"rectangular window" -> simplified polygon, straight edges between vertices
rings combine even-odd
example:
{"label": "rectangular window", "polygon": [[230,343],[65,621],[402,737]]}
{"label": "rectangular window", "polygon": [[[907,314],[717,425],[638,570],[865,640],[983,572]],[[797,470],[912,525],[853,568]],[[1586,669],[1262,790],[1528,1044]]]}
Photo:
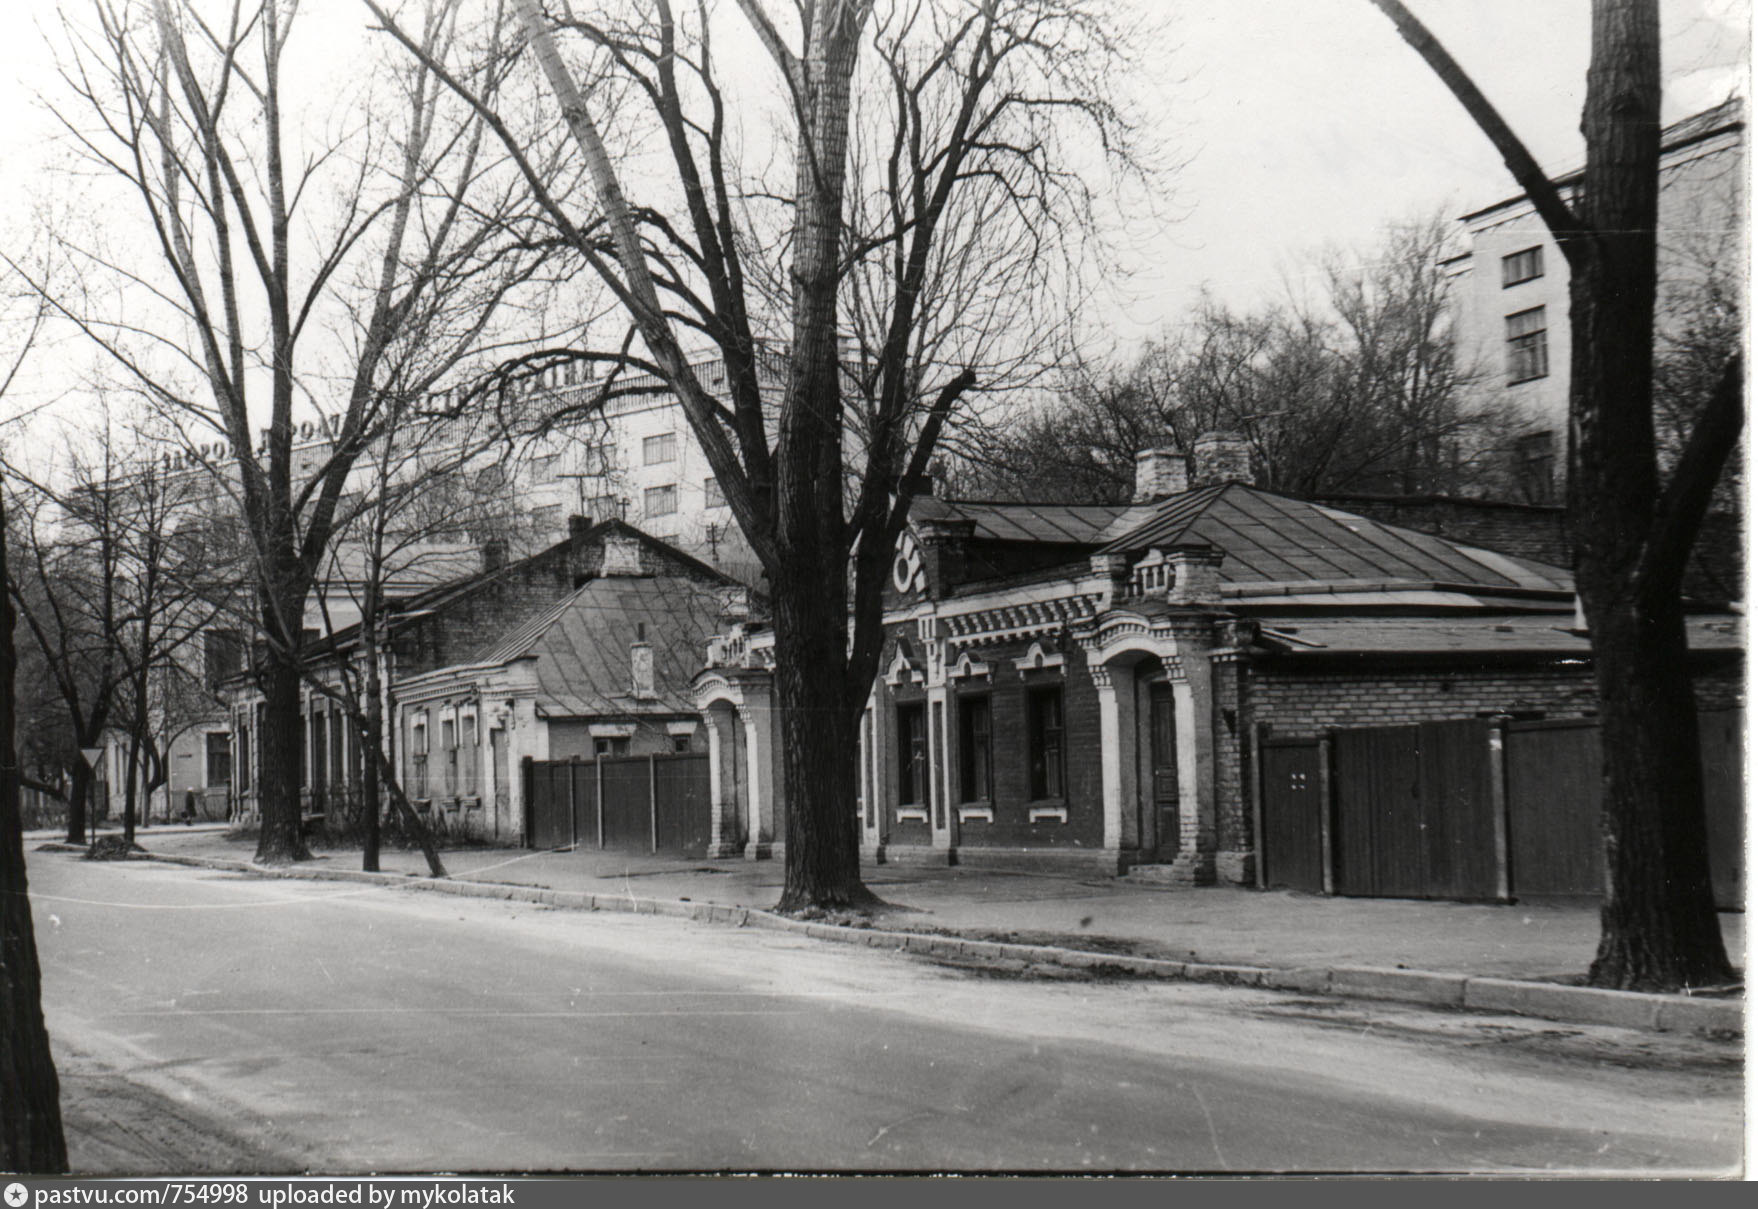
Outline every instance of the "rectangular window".
{"label": "rectangular window", "polygon": [[672,515],[677,512],[677,489],[674,484],[648,488],[644,491],[644,517],[650,519]]}
{"label": "rectangular window", "polygon": [[1028,690],[1027,695],[1028,752],[1030,772],[1030,795],[1033,800],[1058,799],[1065,795],[1064,742],[1061,687],[1047,687]]}
{"label": "rectangular window", "polygon": [[428,750],[426,716],[425,711],[418,716],[411,730],[409,784],[405,788],[411,799],[427,798],[427,766]]}
{"label": "rectangular window", "polygon": [[443,786],[445,796],[456,796],[457,788],[457,758],[456,721],[442,718],[440,732],[441,741]]}
{"label": "rectangular window", "polygon": [[622,519],[626,512],[626,502],[615,495],[600,495],[592,498],[588,503],[589,515],[594,521]]}
{"label": "rectangular window", "polygon": [[479,796],[478,762],[479,744],[477,719],[475,715],[466,715],[460,720],[459,771],[459,795],[467,797]]}
{"label": "rectangular window", "polygon": [[710,508],[725,506],[725,497],[715,477],[709,477],[704,480],[704,506]]}
{"label": "rectangular window", "polygon": [[981,802],[991,798],[992,772],[990,702],[988,696],[961,698],[959,704],[960,802]]}
{"label": "rectangular window", "polygon": [[926,721],[924,706],[919,704],[900,705],[897,710],[898,758],[898,804],[902,806],[927,804],[928,764]]}
{"label": "rectangular window", "polygon": [[1512,384],[1548,376],[1548,355],[1545,308],[1541,306],[1506,316],[1506,332],[1508,351],[1508,383]]}
{"label": "rectangular window", "polygon": [[237,629],[217,628],[204,632],[204,683],[210,689],[216,688],[223,679],[237,673],[243,669],[243,647],[240,633]]}
{"label": "rectangular window", "polygon": [[643,438],[643,465],[650,466],[671,463],[677,459],[677,438],[675,433],[664,433]]}
{"label": "rectangular window", "polygon": [[594,758],[610,758],[628,756],[630,742],[627,737],[605,737],[594,739]]}
{"label": "rectangular window", "polygon": [[677,753],[688,753],[691,749],[691,736],[687,734],[677,734],[671,736],[672,750]]}
{"label": "rectangular window", "polygon": [[238,790],[242,793],[250,790],[251,754],[251,731],[248,725],[240,725],[236,738],[236,761]]}
{"label": "rectangular window", "polygon": [[541,535],[556,532],[562,524],[562,512],[561,505],[557,504],[534,508],[531,515],[534,529]]}
{"label": "rectangular window", "polygon": [[210,787],[229,784],[232,778],[232,757],[230,736],[222,732],[208,733],[205,738],[206,750],[206,773],[205,784]]}
{"label": "rectangular window", "polygon": [[1503,257],[1502,264],[1504,289],[1543,276],[1543,246],[1535,246]]}
{"label": "rectangular window", "polygon": [[1543,431],[1523,435],[1514,442],[1514,472],[1518,494],[1522,500],[1529,503],[1546,504],[1555,502],[1555,449],[1553,432]]}

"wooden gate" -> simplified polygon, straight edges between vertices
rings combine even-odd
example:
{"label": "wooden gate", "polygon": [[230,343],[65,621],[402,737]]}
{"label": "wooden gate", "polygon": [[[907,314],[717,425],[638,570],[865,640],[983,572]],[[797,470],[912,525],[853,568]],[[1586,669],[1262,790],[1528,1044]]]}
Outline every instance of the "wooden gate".
{"label": "wooden gate", "polygon": [[657,753],[649,755],[562,761],[525,761],[528,846],[535,848],[560,848],[575,844],[585,850],[602,849],[699,857],[705,855],[710,836],[710,813],[708,755],[699,753]]}
{"label": "wooden gate", "polygon": [[[1600,895],[1605,887],[1600,732],[1594,719],[1511,722],[1506,741],[1511,891],[1516,895]],[[1743,905],[1742,868],[1745,793],[1743,764],[1744,710],[1738,708],[1699,711],[1700,742],[1712,883],[1717,907],[1732,909]]]}
{"label": "wooden gate", "polygon": [[1497,831],[1490,773],[1488,724],[1479,719],[1340,731],[1334,735],[1336,889],[1339,894],[1384,897],[1489,899],[1497,896]]}
{"label": "wooden gate", "polygon": [[1259,744],[1263,821],[1262,850],[1265,886],[1317,892],[1325,891],[1325,813],[1327,805],[1320,765],[1320,744],[1314,740],[1264,740]]}

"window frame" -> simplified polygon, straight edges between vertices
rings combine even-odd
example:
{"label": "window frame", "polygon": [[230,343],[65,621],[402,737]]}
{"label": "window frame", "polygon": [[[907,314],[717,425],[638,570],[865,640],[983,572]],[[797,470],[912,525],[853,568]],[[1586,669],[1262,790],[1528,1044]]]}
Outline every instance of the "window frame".
{"label": "window frame", "polygon": [[961,803],[987,803],[994,799],[993,732],[993,710],[990,693],[958,696],[958,735],[959,799]]}
{"label": "window frame", "polygon": [[[643,494],[643,520],[651,520],[674,516],[678,513],[678,491],[675,483],[645,487]],[[660,512],[653,511],[653,500],[662,492],[669,500],[669,506],[666,511]]]}
{"label": "window frame", "polygon": [[[1544,304],[1505,315],[1505,338],[1507,349],[1507,384],[1511,386],[1549,376],[1548,335],[1548,316]],[[1516,321],[1536,316],[1535,325],[1526,330],[1517,330]]]}
{"label": "window frame", "polygon": [[673,463],[678,460],[677,432],[655,433],[642,438],[643,465],[648,467]]}
{"label": "window frame", "polygon": [[[1543,244],[1537,244],[1502,256],[1502,288],[1508,288],[1541,278],[1545,275]],[[1531,271],[1517,276],[1525,266],[1525,258],[1530,258]]]}
{"label": "window frame", "polygon": [[[899,702],[896,707],[897,763],[897,806],[902,807],[925,808],[929,805],[930,779],[928,743],[928,714],[926,701]],[[915,724],[913,731],[907,719],[913,719]]]}
{"label": "window frame", "polygon": [[1030,686],[1026,691],[1028,785],[1030,801],[1062,801],[1066,799],[1067,773],[1066,761],[1067,753],[1066,725],[1062,684]]}

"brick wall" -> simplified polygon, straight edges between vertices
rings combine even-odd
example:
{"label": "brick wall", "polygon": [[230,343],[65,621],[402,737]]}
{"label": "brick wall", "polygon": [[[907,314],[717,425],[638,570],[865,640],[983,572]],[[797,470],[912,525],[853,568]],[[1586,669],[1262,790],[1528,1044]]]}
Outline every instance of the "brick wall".
{"label": "brick wall", "polygon": [[1357,496],[1324,497],[1315,501],[1376,520],[1564,568],[1572,567],[1572,552],[1563,507],[1441,497]]}

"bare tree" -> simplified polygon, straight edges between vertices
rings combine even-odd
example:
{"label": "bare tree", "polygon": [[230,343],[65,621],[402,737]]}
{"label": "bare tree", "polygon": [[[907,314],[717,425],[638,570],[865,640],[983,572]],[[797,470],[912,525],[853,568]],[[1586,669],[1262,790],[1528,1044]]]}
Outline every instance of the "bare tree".
{"label": "bare tree", "polygon": [[[501,305],[539,281],[549,251],[523,220],[526,187],[502,170],[505,156],[487,154],[482,124],[417,63],[363,64],[367,84],[350,131],[320,145],[284,61],[301,9],[268,0],[205,5],[193,0],[92,0],[93,33],[68,29],[72,49],[62,74],[84,109],[61,114],[80,146],[137,202],[151,236],[110,252],[94,244],[66,249],[84,279],[131,282],[130,298],[149,312],[106,313],[87,296],[53,295],[60,313],[97,341],[160,411],[185,429],[218,434],[221,446],[195,446],[242,519],[251,547],[258,677],[267,723],[261,729],[261,862],[282,862],[307,856],[300,832],[297,725],[306,611],[352,467],[390,421],[388,399],[422,397],[472,377],[498,357]],[[333,441],[317,465],[297,460],[296,402],[306,399],[331,414]],[[431,54],[443,54],[462,33],[452,3],[426,4],[415,39]],[[471,87],[496,98],[502,80],[497,24]],[[522,167],[559,188],[541,159]]]}
{"label": "bare tree", "polygon": [[1743,421],[1743,374],[1738,354],[1726,359],[1663,488],[1657,462],[1654,406],[1661,81],[1657,0],[1594,0],[1587,96],[1581,124],[1588,154],[1580,195],[1567,200],[1455,60],[1399,0],[1374,0],[1484,131],[1564,253],[1571,274],[1570,513],[1576,551],[1576,580],[1593,647],[1602,740],[1608,880],[1600,944],[1588,978],[1595,986],[1664,990],[1729,982],[1732,976],[1713,900],[1696,714],[1680,588],[1688,554]]}
{"label": "bare tree", "polygon": [[1447,232],[1437,218],[1391,223],[1372,248],[1349,254],[1335,248],[1312,258],[1319,287],[1312,298],[1297,295],[1243,312],[1205,295],[1181,325],[1147,344],[1126,364],[1075,359],[1048,401],[1033,399],[1015,407],[1011,421],[991,426],[985,439],[965,443],[957,473],[967,490],[1019,498],[1125,501],[1130,497],[1136,451],[1166,443],[1189,450],[1200,435],[1219,428],[1247,438],[1264,485],[1303,496],[1365,491],[1470,493],[1487,489],[1503,419],[1494,410],[1468,402],[1472,370],[1456,350],[1439,262]]}
{"label": "bare tree", "polygon": [[[784,910],[871,902],[860,877],[855,823],[856,722],[870,692],[882,642],[880,592],[917,481],[949,422],[996,359],[1008,360],[1000,302],[1057,277],[1056,259],[1079,247],[1107,172],[1135,166],[1136,141],[1117,94],[1130,37],[1106,5],[1065,0],[989,0],[973,5],[845,0],[799,7],[780,25],[760,0],[740,0],[736,13],[663,4],[588,18],[516,0],[526,41],[584,160],[600,213],[587,224],[527,173],[554,226],[620,306],[631,327],[610,357],[659,377],[679,401],[734,516],[766,574],[772,599],[783,772],[789,806]],[[729,96],[719,57],[724,37],[760,46],[782,94]],[[515,153],[524,136],[374,0],[365,1],[389,31],[470,99]],[[632,198],[618,160],[638,145],[665,167]],[[686,348],[705,343],[725,370],[724,394],[709,391]],[[741,117],[775,116],[748,159],[774,165],[767,173],[747,168]],[[851,152],[851,116],[875,136]]]}
{"label": "bare tree", "polygon": [[[15,613],[10,593],[0,594],[0,1166],[9,1172],[58,1173],[69,1169],[59,1101],[59,1082],[41,1009],[41,976],[36,948],[23,846],[19,762],[14,743],[17,657],[14,641]],[[43,310],[39,305],[0,384],[0,400],[6,397],[40,332]],[[4,491],[0,491],[0,578],[10,582],[7,554],[10,533]]]}

